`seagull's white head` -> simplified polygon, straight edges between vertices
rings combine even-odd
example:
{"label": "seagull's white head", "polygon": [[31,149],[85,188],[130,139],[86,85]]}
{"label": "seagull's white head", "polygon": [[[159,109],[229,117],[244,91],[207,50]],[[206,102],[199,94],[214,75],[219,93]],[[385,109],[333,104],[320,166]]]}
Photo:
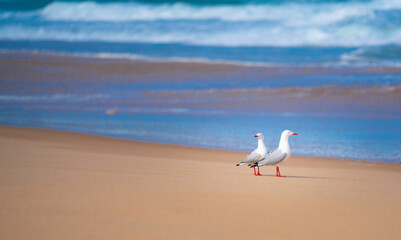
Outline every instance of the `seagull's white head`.
{"label": "seagull's white head", "polygon": [[299,135],[296,133],[294,133],[289,130],[284,130],[286,131],[283,131],[282,135],[286,136],[290,137],[288,136],[295,135]]}
{"label": "seagull's white head", "polygon": [[264,135],[262,133],[258,133],[253,137],[255,137],[259,139],[264,139]]}

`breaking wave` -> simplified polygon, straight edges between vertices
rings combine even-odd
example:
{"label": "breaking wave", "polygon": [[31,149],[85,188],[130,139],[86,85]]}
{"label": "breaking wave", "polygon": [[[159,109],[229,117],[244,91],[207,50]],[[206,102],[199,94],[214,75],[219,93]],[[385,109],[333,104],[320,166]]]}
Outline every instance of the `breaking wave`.
{"label": "breaking wave", "polygon": [[205,5],[185,3],[167,3],[151,4],[140,2],[53,2],[39,9],[27,11],[4,10],[0,12],[0,39],[87,41],[177,43],[197,45],[230,46],[282,46],[286,47],[303,46],[371,46],[401,43],[401,1],[375,0],[368,2],[351,1],[347,2],[322,2],[318,3],[304,2],[284,2],[280,4],[265,3],[253,4],[255,3]]}

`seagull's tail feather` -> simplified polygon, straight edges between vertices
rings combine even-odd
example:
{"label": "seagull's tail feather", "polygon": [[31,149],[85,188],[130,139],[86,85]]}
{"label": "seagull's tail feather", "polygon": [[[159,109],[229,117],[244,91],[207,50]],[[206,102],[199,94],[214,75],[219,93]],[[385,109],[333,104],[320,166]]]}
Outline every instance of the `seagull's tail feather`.
{"label": "seagull's tail feather", "polygon": [[241,166],[245,163],[243,162],[240,163],[235,165],[237,166]]}

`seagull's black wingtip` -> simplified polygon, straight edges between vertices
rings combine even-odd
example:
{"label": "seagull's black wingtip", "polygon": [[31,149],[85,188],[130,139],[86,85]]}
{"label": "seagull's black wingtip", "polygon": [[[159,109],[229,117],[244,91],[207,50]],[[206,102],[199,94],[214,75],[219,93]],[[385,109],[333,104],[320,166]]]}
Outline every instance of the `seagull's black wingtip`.
{"label": "seagull's black wingtip", "polygon": [[257,163],[252,165],[251,164],[250,168],[254,168],[259,166],[258,165]]}
{"label": "seagull's black wingtip", "polygon": [[240,166],[240,164],[236,164],[236,166]]}

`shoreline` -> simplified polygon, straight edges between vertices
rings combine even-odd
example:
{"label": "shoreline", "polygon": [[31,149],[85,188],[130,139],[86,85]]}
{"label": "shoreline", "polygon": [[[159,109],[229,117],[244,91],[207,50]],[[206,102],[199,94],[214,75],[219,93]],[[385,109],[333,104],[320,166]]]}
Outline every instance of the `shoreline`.
{"label": "shoreline", "polygon": [[307,64],[303,65],[291,64],[277,64],[258,62],[246,62],[219,60],[211,60],[195,58],[145,58],[138,58],[126,57],[130,54],[97,53],[87,54],[81,54],[65,52],[33,50],[18,50],[14,49],[10,50],[5,49],[0,51],[0,55],[8,55],[15,58],[28,57],[41,59],[43,60],[70,61],[74,60],[88,62],[94,61],[103,62],[129,64],[140,64],[146,68],[150,64],[157,64],[163,66],[176,68],[177,65],[183,65],[192,70],[196,68],[203,68],[208,71],[217,72],[226,71],[226,72],[239,70],[247,72],[254,71],[265,71],[274,74],[278,74],[282,71],[287,69],[291,70],[300,75],[315,73],[334,73],[349,74],[353,73],[360,74],[401,74],[401,65],[374,65],[362,64],[358,65],[324,64]]}
{"label": "shoreline", "polygon": [[[218,151],[229,152],[240,153],[246,156],[249,152],[241,150],[231,149],[215,148],[200,146],[195,146],[179,144],[162,142],[158,142],[144,141],[115,136],[110,136],[93,133],[89,133],[74,131],[65,130],[59,129],[43,128],[39,127],[23,126],[9,125],[1,123],[0,128],[15,128],[20,129],[35,130],[40,131],[42,130],[46,131],[63,133],[68,134],[75,134],[87,136],[126,141],[139,144],[153,144],[157,146],[184,148],[195,149],[209,151]],[[292,158],[300,158],[315,159],[333,161],[343,161],[358,164],[358,163],[371,164],[383,164],[396,165],[401,163],[393,162],[387,162],[370,160],[362,159],[346,158],[330,157],[323,156],[301,155],[292,155],[291,159]]]}
{"label": "shoreline", "polygon": [[[3,86],[1,90],[0,103],[4,113],[0,118],[0,123],[69,130],[145,140],[179,144],[230,149],[251,150],[252,140],[248,137],[256,132],[262,132],[269,137],[266,142],[273,150],[277,145],[279,130],[289,129],[304,132],[302,145],[297,145],[298,138],[292,141],[293,153],[308,156],[323,156],[399,163],[401,151],[396,140],[399,136],[400,92],[399,75],[389,76],[383,72],[390,73],[398,69],[337,69],[247,68],[216,64],[164,63],[84,59],[52,56],[37,54],[0,54],[0,69]],[[158,128],[176,130],[172,131],[153,131]],[[87,125],[90,119],[96,119],[91,126]],[[380,85],[381,78],[389,84]],[[358,75],[347,78],[349,73]]]}
{"label": "shoreline", "polygon": [[398,190],[401,179],[401,166],[395,164],[373,163],[294,156],[279,167],[284,178],[275,177],[275,167],[261,167],[262,177],[255,177],[251,169],[236,167],[235,163],[243,159],[246,153],[140,142],[75,133],[38,129],[0,126],[0,212],[1,216],[0,237],[6,239],[175,239],[242,239],[246,238],[261,239],[271,238],[288,239],[400,239],[401,233],[398,224],[401,220],[400,211],[401,194]]}

